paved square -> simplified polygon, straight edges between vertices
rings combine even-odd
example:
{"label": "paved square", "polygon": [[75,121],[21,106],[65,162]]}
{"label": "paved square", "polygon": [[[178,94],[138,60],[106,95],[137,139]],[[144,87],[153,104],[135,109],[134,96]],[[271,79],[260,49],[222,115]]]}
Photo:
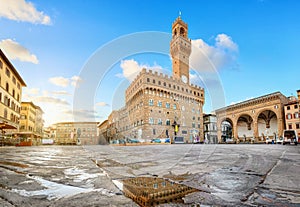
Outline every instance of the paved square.
{"label": "paved square", "polygon": [[[24,147],[2,147],[0,157],[0,206],[7,206],[122,206],[138,206],[132,200],[124,196],[121,191],[114,185],[112,181],[122,182],[123,179],[143,176],[167,178],[199,190],[184,197],[184,202],[176,206],[186,206],[194,204],[229,206],[244,206],[271,205],[298,206],[300,202],[300,180],[299,173],[300,159],[299,146],[265,145],[206,145],[188,144],[174,145],[166,144],[164,145],[122,146],[59,146]],[[159,206],[175,206],[169,203]]]}

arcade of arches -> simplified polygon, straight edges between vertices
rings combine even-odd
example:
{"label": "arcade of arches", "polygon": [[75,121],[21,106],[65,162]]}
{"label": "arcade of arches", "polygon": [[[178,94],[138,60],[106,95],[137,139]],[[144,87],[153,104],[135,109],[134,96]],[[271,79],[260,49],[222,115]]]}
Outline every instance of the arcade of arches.
{"label": "arcade of arches", "polygon": [[274,93],[263,96],[232,105],[216,110],[217,119],[218,135],[218,142],[224,142],[228,139],[243,140],[248,140],[252,138],[256,139],[258,141],[264,141],[267,137],[274,138],[274,139],[282,135],[284,127],[284,105],[289,101],[286,97],[279,92]]}

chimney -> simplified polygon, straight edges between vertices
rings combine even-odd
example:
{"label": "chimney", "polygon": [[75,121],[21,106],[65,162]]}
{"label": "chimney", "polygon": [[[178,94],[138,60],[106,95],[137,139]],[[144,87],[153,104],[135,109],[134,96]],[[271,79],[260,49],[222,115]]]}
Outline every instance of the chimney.
{"label": "chimney", "polygon": [[299,100],[300,102],[300,90],[297,90],[298,101]]}

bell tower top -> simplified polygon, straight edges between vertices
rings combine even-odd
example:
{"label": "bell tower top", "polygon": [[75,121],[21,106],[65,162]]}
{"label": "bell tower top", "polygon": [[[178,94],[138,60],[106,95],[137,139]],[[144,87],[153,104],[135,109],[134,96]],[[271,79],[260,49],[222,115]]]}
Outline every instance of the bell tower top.
{"label": "bell tower top", "polygon": [[187,31],[188,33],[188,25],[184,22],[182,21],[181,16],[178,16],[176,20],[173,22],[172,27],[172,34],[173,38],[179,36],[183,37],[188,38]]}
{"label": "bell tower top", "polygon": [[189,59],[191,52],[191,41],[188,37],[188,25],[184,22],[182,20],[180,15],[173,23],[172,26],[172,39],[170,45],[170,51],[172,59],[172,67],[173,77],[181,80],[185,83],[189,84]]}

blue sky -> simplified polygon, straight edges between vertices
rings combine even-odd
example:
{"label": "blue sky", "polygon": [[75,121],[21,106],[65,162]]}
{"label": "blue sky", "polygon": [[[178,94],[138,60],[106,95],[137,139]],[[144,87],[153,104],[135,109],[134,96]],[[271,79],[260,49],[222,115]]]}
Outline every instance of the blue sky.
{"label": "blue sky", "polygon": [[[300,89],[299,80],[300,58],[299,59],[300,38],[299,14],[300,2],[296,0],[247,0],[243,1],[201,0],[190,1],[186,0],[161,1],[157,0],[145,1],[136,0],[128,1],[93,0],[89,1],[69,0],[60,1],[56,0],[47,1],[37,0],[0,0],[0,47],[8,56],[28,86],[23,89],[23,101],[32,101],[44,110],[44,117],[46,125],[62,121],[72,121],[74,113],[83,118],[92,118],[97,121],[104,121],[111,111],[124,105],[124,91],[135,73],[145,66],[171,75],[171,61],[168,54],[156,52],[124,55],[118,62],[113,62],[110,68],[101,68],[102,63],[98,61],[93,67],[93,76],[101,75],[96,90],[85,90],[94,100],[78,98],[88,106],[74,109],[74,96],[88,80],[83,78],[82,72],[94,57],[101,52],[103,48],[124,39],[129,35],[138,33],[147,35],[149,31],[170,33],[172,23],[178,16],[181,10],[181,17],[189,26],[189,38],[193,40],[193,44],[203,52],[202,56],[194,55],[191,61],[202,69],[191,70],[193,82],[202,86],[206,89],[208,81],[200,81],[203,75],[208,74],[207,61],[213,65],[214,75],[224,91],[226,105],[274,92],[279,91],[288,96],[296,94],[296,90]],[[203,110],[208,113],[215,108],[211,103],[209,90],[206,90],[206,102]],[[164,44],[168,48],[168,42],[157,39],[152,44]],[[115,56],[117,52],[111,51],[108,55]],[[132,46],[128,42],[127,49],[130,50]]]}

